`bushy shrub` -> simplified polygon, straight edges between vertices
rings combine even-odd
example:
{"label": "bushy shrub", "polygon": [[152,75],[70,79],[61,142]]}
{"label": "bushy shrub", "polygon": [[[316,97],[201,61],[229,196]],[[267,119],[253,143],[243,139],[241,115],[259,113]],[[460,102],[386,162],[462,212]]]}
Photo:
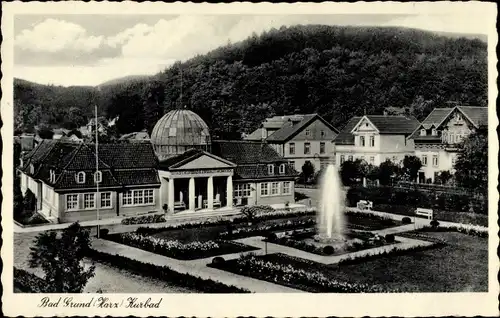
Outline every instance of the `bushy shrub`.
{"label": "bushy shrub", "polygon": [[222,257],[218,256],[218,257],[213,258],[211,263],[215,265],[218,264],[224,263],[225,261],[226,260]]}
{"label": "bushy shrub", "polygon": [[335,252],[335,248],[334,250],[333,246],[328,245],[323,248],[323,253],[327,255],[331,255]]}
{"label": "bushy shrub", "polygon": [[402,223],[405,224],[411,224],[411,218],[409,217],[403,217],[402,219]]}
{"label": "bushy shrub", "polygon": [[24,293],[48,293],[55,292],[51,289],[51,285],[46,282],[45,280],[33,274],[21,269],[14,267],[14,286]]}
{"label": "bushy shrub", "polygon": [[393,243],[395,242],[395,238],[394,234],[387,234],[385,237],[385,241],[388,243]]}
{"label": "bushy shrub", "polygon": [[432,220],[431,222],[430,220],[430,225],[435,228],[439,226],[440,223],[436,220]]}
{"label": "bushy shrub", "polygon": [[253,220],[256,216],[273,212],[275,209],[270,206],[262,205],[257,205],[255,206],[246,206],[241,209],[241,213],[249,220]]}

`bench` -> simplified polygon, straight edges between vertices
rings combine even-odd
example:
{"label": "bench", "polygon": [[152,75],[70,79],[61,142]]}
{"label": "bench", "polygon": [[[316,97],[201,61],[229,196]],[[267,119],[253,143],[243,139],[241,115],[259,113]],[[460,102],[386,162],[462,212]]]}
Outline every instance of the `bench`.
{"label": "bench", "polygon": [[363,210],[371,210],[373,207],[373,203],[374,202],[365,200],[361,200],[359,201],[358,201],[357,205],[356,205],[358,209]]}
{"label": "bench", "polygon": [[433,210],[431,209],[417,208],[415,214],[418,216],[423,216],[427,218],[428,219],[433,219]]}
{"label": "bench", "polygon": [[179,202],[174,202],[174,210],[185,210],[186,208],[186,206],[184,202],[182,201],[177,201]]}

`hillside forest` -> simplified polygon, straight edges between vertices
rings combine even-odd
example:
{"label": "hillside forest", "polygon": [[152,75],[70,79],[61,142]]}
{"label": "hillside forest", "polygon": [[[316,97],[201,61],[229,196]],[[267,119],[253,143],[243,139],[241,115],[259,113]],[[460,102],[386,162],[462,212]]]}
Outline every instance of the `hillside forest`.
{"label": "hillside forest", "polygon": [[239,43],[230,43],[213,51],[176,64],[153,76],[128,78],[93,87],[62,87],[38,84],[16,79],[14,83],[15,133],[33,131],[35,126],[43,124],[52,127],[76,128],[86,123],[93,116],[94,104],[98,105],[99,115],[112,119],[118,116],[116,131],[121,134],[147,129],[151,131],[157,120],[168,111],[180,107],[190,109],[199,114],[208,124],[214,139],[239,139],[242,133],[249,133],[258,127],[264,118],[274,115],[317,112],[336,127],[341,128],[352,116],[365,114],[381,114],[387,109],[401,109],[421,120],[435,107],[447,107],[450,102],[464,105],[487,106],[487,44],[479,39],[453,38],[424,31],[400,28],[342,27],[316,25],[300,26],[276,28],[260,35],[254,35]]}

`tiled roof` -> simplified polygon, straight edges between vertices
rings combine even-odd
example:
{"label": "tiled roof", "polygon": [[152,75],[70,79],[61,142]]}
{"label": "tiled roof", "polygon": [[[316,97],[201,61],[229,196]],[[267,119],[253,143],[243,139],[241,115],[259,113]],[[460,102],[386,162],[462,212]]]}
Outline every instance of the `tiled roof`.
{"label": "tiled roof", "polygon": [[476,127],[482,126],[488,124],[488,108],[486,107],[470,106],[457,106],[457,108],[463,112],[472,122]]}
{"label": "tiled roof", "polygon": [[262,134],[263,128],[258,128],[250,134],[244,137],[244,140],[258,141],[262,140]]}
{"label": "tiled roof", "polygon": [[274,162],[285,162],[286,160],[277,153],[271,146],[264,142],[246,141],[212,141],[212,153],[238,165]]}
{"label": "tiled roof", "polygon": [[251,180],[259,179],[261,180],[264,179],[280,180],[285,179],[292,179],[296,178],[299,174],[292,166],[285,163],[283,163],[285,166],[285,173],[281,174],[279,172],[279,164],[274,164],[274,174],[269,174],[268,168],[268,164],[257,164],[237,166],[235,169],[234,176],[235,179],[253,179]]}
{"label": "tiled roof", "polygon": [[171,157],[164,160],[160,161],[159,166],[162,169],[166,170],[178,168],[188,162],[200,157],[204,155],[211,157],[223,162],[230,166],[234,167],[235,165],[234,163],[210,153],[207,152],[200,149],[193,148],[188,150],[185,152],[176,156]]}
{"label": "tiled roof", "polygon": [[[91,188],[95,186],[93,177],[95,170],[95,145],[71,142],[45,140],[24,158],[25,165],[20,169],[35,178],[51,185],[56,189],[83,188]],[[99,144],[99,169],[102,173],[102,181],[99,187],[111,187],[134,186],[148,184],[160,185],[157,173],[157,160],[151,145],[146,143],[136,144],[118,143],[116,144]],[[76,182],[76,173],[81,171],[86,173],[85,183],[81,184]],[[56,173],[56,179],[54,183],[50,182],[50,169]],[[35,169],[34,173],[29,172],[31,163]]]}
{"label": "tiled roof", "polygon": [[336,145],[354,145],[354,136],[351,132],[352,130],[356,125],[362,117],[352,117],[348,122],[341,130],[339,134],[334,138],[334,141]]}
{"label": "tiled roof", "polygon": [[412,117],[400,116],[371,115],[365,116],[373,123],[378,130],[380,134],[401,134],[408,135],[412,133],[420,124],[417,119]]}
{"label": "tiled roof", "polygon": [[281,128],[269,136],[266,140],[269,142],[285,142],[292,138],[306,127],[315,120],[318,119],[320,120],[334,131],[337,132],[337,130],[317,114],[307,114],[305,115],[299,115],[303,117],[299,122],[294,124],[292,121],[286,121]]}
{"label": "tiled roof", "polygon": [[[488,107],[468,106],[457,106],[453,108],[435,108],[414,131],[411,135],[410,138],[417,140],[425,141],[430,140],[424,136],[420,136],[420,129],[424,128],[427,130],[434,126],[437,130],[441,124],[452,114],[454,110],[459,110],[466,117],[471,121],[474,126],[479,127],[488,124]],[[435,138],[431,139],[434,140]]]}

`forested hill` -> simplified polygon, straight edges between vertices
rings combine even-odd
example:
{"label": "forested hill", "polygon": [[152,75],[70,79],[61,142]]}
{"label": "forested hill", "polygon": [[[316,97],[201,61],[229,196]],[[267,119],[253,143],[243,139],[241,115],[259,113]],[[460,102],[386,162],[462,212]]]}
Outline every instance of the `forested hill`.
{"label": "forested hill", "polygon": [[[215,138],[238,138],[242,132],[249,132],[256,128],[263,118],[272,115],[317,112],[337,127],[342,127],[351,116],[367,113],[380,114],[387,107],[407,107],[418,119],[422,119],[435,107],[444,107],[449,100],[464,105],[487,106],[487,44],[477,39],[453,38],[419,30],[395,28],[341,27],[310,25],[275,29],[259,36],[255,35],[242,42],[227,45],[183,63],[177,63],[157,75],[103,86],[95,95],[101,110],[110,118],[120,115],[118,130],[123,133],[140,130],[144,127],[151,129],[161,115],[171,109],[184,106],[198,113],[209,125]],[[16,106],[40,108],[42,112],[24,113],[20,122],[29,127],[35,119],[71,126],[75,119],[69,116],[71,107],[82,108],[79,116],[88,117],[93,109],[88,99],[96,91],[92,88],[63,88],[15,82]],[[182,69],[182,101],[180,101],[180,73]]]}

